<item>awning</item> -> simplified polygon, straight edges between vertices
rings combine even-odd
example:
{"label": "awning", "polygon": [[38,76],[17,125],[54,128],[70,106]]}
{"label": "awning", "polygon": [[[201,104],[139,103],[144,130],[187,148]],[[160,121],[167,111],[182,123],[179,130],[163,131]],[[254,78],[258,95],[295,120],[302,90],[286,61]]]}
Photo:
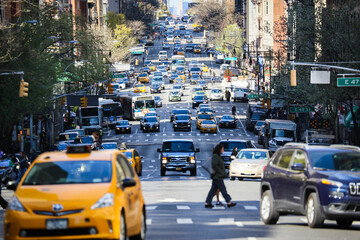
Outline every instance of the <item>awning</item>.
{"label": "awning", "polygon": [[[354,127],[354,124],[351,112],[350,110],[347,115],[345,117],[344,123],[345,127]],[[354,114],[355,114],[358,125],[360,124],[360,110],[359,110],[360,108],[356,106],[353,107]]]}

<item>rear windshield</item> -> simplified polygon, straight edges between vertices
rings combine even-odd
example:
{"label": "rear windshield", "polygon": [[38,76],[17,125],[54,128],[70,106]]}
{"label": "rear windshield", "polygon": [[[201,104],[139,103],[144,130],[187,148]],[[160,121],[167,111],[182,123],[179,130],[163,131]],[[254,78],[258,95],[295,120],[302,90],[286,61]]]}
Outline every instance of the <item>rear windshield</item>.
{"label": "rear windshield", "polygon": [[102,149],[117,149],[117,144],[113,143],[115,144],[104,144],[102,145]]}
{"label": "rear windshield", "polygon": [[164,142],[163,145],[163,149],[162,147],[163,152],[194,152],[194,146],[192,142],[187,142],[178,141],[174,142]]}
{"label": "rear windshield", "polygon": [[224,147],[224,151],[233,151],[234,148],[237,147],[239,151],[240,150],[246,148],[247,148],[247,146],[246,142],[221,142],[221,143]]}
{"label": "rear windshield", "polygon": [[36,163],[29,171],[22,185],[44,185],[67,184],[101,183],[107,183],[111,181],[112,174],[112,170],[111,161],[92,161],[81,160],[77,161],[60,161],[56,162]]}
{"label": "rear windshield", "polygon": [[176,114],[189,114],[189,111],[187,110],[178,110],[177,109]]}
{"label": "rear windshield", "polygon": [[198,114],[198,119],[211,119],[211,115],[207,114],[200,114],[199,116]]}
{"label": "rear windshield", "polygon": [[146,122],[157,122],[157,118],[155,117],[148,117],[143,120]]}

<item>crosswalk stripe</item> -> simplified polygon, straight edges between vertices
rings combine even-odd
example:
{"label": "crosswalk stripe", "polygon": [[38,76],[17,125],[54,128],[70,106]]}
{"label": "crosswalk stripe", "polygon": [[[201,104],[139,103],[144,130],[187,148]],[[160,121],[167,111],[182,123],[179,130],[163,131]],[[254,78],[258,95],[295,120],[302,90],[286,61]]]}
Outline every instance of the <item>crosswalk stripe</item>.
{"label": "crosswalk stripe", "polygon": [[256,210],[259,209],[255,206],[244,206],[245,210]]}
{"label": "crosswalk stripe", "polygon": [[190,207],[188,206],[177,205],[177,209],[180,210],[190,210]]}
{"label": "crosswalk stripe", "polygon": [[180,224],[193,224],[193,222],[191,218],[177,218],[177,223]]}
{"label": "crosswalk stripe", "polygon": [[224,223],[229,224],[230,223],[234,223],[234,218],[220,218],[219,221],[219,223]]}

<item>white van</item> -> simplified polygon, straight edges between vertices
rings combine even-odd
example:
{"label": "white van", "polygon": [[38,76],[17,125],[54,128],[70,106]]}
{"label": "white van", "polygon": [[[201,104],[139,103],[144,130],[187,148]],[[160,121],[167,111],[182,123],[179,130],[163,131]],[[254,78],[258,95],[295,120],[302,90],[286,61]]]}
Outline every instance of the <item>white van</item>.
{"label": "white van", "polygon": [[165,60],[169,60],[168,59],[167,51],[160,51],[159,54],[158,59],[159,57],[159,61]]}

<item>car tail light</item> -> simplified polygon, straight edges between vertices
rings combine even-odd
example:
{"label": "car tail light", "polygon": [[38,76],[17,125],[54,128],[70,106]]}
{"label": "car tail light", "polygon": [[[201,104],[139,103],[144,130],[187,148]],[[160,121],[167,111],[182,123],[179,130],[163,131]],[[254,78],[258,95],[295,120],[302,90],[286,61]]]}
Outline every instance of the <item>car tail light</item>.
{"label": "car tail light", "polygon": [[266,168],[266,164],[264,167],[263,165],[263,172],[264,172]]}

